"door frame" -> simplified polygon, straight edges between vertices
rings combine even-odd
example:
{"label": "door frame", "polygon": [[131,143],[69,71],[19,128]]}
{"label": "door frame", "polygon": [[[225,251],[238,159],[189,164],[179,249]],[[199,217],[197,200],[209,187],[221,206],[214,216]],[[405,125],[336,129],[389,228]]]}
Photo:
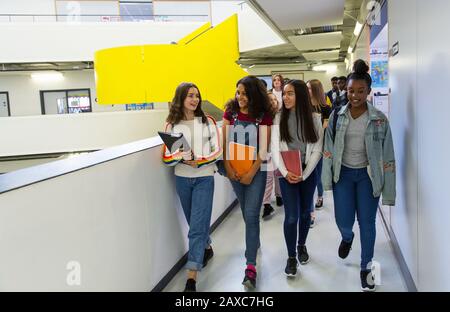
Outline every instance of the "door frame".
{"label": "door frame", "polygon": [[89,99],[90,105],[90,111],[88,112],[92,112],[92,105],[91,92],[90,88],[78,88],[74,89],[70,89],[50,90],[39,90],[40,94],[41,110],[41,114],[44,115],[45,115],[45,110],[44,93],[47,92],[65,92],[67,100],[67,111],[69,111],[68,108],[68,93],[71,91],[83,91],[87,90],[88,92]]}

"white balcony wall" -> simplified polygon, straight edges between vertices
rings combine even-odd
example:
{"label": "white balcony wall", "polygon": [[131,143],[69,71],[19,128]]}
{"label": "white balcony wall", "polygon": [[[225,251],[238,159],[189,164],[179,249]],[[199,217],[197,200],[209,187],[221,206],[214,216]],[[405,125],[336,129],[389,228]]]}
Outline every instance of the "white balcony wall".
{"label": "white balcony wall", "polygon": [[3,118],[0,123],[0,156],[9,156],[67,152],[96,150],[147,138],[156,135],[158,130],[163,129],[165,119],[168,114],[168,110],[150,110],[146,111],[132,111],[105,113],[94,113],[14,117]]}
{"label": "white balcony wall", "polygon": [[[0,194],[0,257],[2,261],[0,291],[151,291],[188,250],[187,234],[188,228],[175,189],[173,169],[163,166],[160,157],[160,145],[154,143],[157,139],[149,139],[137,145],[154,146],[131,154],[8,192]],[[126,145],[14,172],[0,177],[0,188],[6,179],[16,179],[38,172],[48,172],[60,168],[76,166],[93,158],[101,158],[115,150],[127,150]],[[228,180],[216,174],[212,222],[216,220],[235,199]]]}
{"label": "white balcony wall", "polygon": [[131,45],[154,44],[169,44],[182,38],[201,26],[203,22],[150,22],[107,22],[101,23],[85,22],[73,23],[61,22],[31,23],[10,23],[6,22],[0,24],[0,38],[2,38],[2,49],[0,53],[0,63],[46,62],[57,61],[94,61],[94,52],[101,49]]}

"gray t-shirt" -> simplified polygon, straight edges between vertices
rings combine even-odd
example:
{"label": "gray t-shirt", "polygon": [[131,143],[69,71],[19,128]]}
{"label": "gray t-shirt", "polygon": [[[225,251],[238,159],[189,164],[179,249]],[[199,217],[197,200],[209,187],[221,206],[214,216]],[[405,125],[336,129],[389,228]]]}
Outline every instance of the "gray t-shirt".
{"label": "gray t-shirt", "polygon": [[302,158],[302,162],[304,162],[305,158],[306,157],[302,156],[306,154],[306,144],[302,139],[302,135],[301,120],[299,119],[297,124],[296,116],[294,110],[290,110],[288,121],[288,123],[289,133],[292,139],[292,141],[291,142],[287,144],[289,150],[300,150],[301,152]]}
{"label": "gray t-shirt", "polygon": [[349,119],[349,124],[345,135],[344,148],[342,159],[342,164],[347,167],[351,168],[358,169],[364,168],[368,166],[368,160],[366,151],[365,138],[365,134],[369,118],[368,111],[367,111],[359,117],[357,119],[353,119],[351,115],[350,110],[348,110],[347,115]]}

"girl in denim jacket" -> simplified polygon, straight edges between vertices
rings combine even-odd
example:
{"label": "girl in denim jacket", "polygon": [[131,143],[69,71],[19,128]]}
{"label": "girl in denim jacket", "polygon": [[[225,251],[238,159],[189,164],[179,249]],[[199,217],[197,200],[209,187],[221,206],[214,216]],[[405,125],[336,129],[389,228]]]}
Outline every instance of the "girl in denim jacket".
{"label": "girl in denim jacket", "polygon": [[348,76],[348,103],[338,111],[334,112],[330,118],[325,137],[324,159],[322,175],[322,181],[325,190],[333,189],[336,222],[342,237],[338,252],[339,256],[344,259],[348,256],[355,235],[352,230],[356,214],[360,228],[361,252],[361,287],[363,291],[374,291],[376,287],[371,272],[376,233],[376,214],[378,207],[380,195],[383,194],[383,204],[390,205],[395,205],[395,161],[391,131],[386,116],[367,102],[367,98],[371,90],[372,79],[368,73],[369,68],[363,60],[357,60],[354,64],[353,72]]}

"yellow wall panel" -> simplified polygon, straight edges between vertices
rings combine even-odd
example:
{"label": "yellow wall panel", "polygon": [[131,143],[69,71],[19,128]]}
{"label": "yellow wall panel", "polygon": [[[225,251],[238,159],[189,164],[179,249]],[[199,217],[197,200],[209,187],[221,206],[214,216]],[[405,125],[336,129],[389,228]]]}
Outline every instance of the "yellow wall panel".
{"label": "yellow wall panel", "polygon": [[167,45],[153,45],[122,47],[103,50],[96,52],[95,59],[95,67],[98,103],[107,105],[114,104],[146,103],[151,102],[171,102],[176,86],[183,82],[192,82],[198,85],[203,99],[207,100],[222,109],[225,101],[234,96],[236,81],[248,74],[235,63],[239,57],[237,16],[233,15],[228,19],[215,27],[211,27],[209,22],[175,44]]}

